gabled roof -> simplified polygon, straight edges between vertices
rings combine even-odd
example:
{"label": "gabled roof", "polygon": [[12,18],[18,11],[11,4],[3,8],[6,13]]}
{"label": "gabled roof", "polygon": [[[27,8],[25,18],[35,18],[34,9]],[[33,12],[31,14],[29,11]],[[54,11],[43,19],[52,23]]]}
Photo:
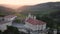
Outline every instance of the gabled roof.
{"label": "gabled roof", "polygon": [[29,18],[25,21],[27,22],[34,25],[41,25],[46,24],[46,23],[40,20]]}
{"label": "gabled roof", "polygon": [[14,15],[7,15],[9,16],[5,16],[5,18],[12,18],[16,16]]}
{"label": "gabled roof", "polygon": [[15,15],[7,15],[9,16],[5,16],[1,22],[0,20],[0,24],[10,23],[8,22],[10,21],[4,21],[4,18],[10,18],[8,19],[15,17]]}

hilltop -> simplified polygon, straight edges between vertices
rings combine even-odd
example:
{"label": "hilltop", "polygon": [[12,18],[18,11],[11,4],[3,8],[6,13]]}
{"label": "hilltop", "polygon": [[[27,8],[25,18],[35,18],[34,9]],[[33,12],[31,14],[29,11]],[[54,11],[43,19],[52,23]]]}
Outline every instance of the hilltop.
{"label": "hilltop", "polygon": [[15,10],[7,7],[3,6],[0,5],[0,15],[4,15],[13,14]]}
{"label": "hilltop", "polygon": [[49,3],[44,3],[31,6],[23,6],[19,8],[18,7],[18,11],[22,11],[19,13],[24,14],[30,13],[35,14],[48,14],[52,12],[59,11],[60,9],[60,2],[47,2]]}

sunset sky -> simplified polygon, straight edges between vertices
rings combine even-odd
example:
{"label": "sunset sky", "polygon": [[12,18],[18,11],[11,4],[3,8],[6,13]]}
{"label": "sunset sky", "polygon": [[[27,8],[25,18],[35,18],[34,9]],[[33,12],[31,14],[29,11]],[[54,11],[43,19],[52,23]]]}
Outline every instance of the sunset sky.
{"label": "sunset sky", "polygon": [[41,3],[49,2],[53,2],[60,1],[60,0],[0,0],[0,4],[7,4],[18,5],[33,5]]}

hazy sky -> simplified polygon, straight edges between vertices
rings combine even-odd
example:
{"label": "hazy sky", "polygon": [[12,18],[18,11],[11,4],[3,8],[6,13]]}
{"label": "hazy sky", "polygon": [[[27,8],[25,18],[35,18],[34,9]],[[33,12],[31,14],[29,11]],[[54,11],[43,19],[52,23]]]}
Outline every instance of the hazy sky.
{"label": "hazy sky", "polygon": [[60,0],[0,0],[0,4],[8,4],[19,5],[34,5],[40,3],[50,2],[54,2],[59,1],[60,3]]}

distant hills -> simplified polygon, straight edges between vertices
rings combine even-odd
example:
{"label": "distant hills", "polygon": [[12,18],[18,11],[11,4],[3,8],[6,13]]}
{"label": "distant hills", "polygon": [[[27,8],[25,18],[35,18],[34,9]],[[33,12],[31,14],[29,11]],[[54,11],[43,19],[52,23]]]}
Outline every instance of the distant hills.
{"label": "distant hills", "polygon": [[[38,5],[30,6],[24,6],[18,9],[19,12],[20,10],[20,14],[26,14],[31,13],[35,15],[37,16],[37,19],[47,22],[48,27],[55,28],[56,28],[60,29],[60,2],[48,2],[48,3],[36,4]],[[38,15],[36,15],[36,14],[37,14]]]}
{"label": "distant hills", "polygon": [[[54,28],[59,29],[60,29],[60,2],[48,2],[49,3],[36,4],[38,5],[30,6],[24,6],[18,9],[19,12],[20,10],[20,14],[25,14],[23,15],[30,13],[34,14],[35,15],[37,16],[37,19],[41,20],[46,22],[48,27],[56,29]],[[36,15],[36,14],[37,14],[38,15]]]}
{"label": "distant hills", "polygon": [[7,7],[12,9],[16,9],[20,7],[20,5],[16,5],[8,4],[0,4],[0,6],[2,6]]}
{"label": "distant hills", "polygon": [[35,14],[48,14],[52,12],[59,11],[60,9],[60,2],[47,2],[49,3],[44,3],[31,6],[23,6],[18,9],[18,11],[22,11],[19,13],[24,14],[30,13]]}
{"label": "distant hills", "polygon": [[5,15],[12,14],[13,14],[15,10],[10,8],[8,8],[4,6],[0,6],[0,15],[1,15],[5,14],[3,15],[7,14]]}
{"label": "distant hills", "polygon": [[[60,2],[47,2],[49,3],[44,3],[35,5],[29,6],[24,6],[17,8],[19,9],[14,9],[4,6],[0,5],[0,15],[5,15],[14,14],[14,13],[18,16],[20,17],[18,19],[22,17],[23,18],[25,18],[26,14],[31,13],[32,13],[32,14],[37,16],[37,19],[47,22],[47,23],[49,27],[52,26],[53,26],[54,29],[55,27],[58,28],[55,26],[58,26],[60,30]],[[16,14],[15,12],[16,10]]]}
{"label": "distant hills", "polygon": [[[48,14],[60,11],[60,2],[46,2],[48,3],[44,3],[35,5],[23,6],[21,8],[21,6],[17,9],[13,9],[9,7],[6,6],[8,5],[0,5],[0,15],[1,13],[6,14],[10,14],[16,12],[14,11],[19,12],[21,13],[19,14],[28,14],[29,13],[42,15]],[[17,6],[16,5],[16,7],[17,7]]]}
{"label": "distant hills", "polygon": [[[49,25],[50,23],[50,27],[52,23],[52,25],[55,24],[54,26],[57,25],[60,27],[60,2],[47,2],[49,3],[44,3],[35,5],[29,6],[22,6],[21,8],[21,6],[17,9],[13,9],[8,7],[4,5],[2,5],[4,6],[0,5],[0,15],[5,15],[14,14],[14,13],[18,16],[19,16],[20,19],[21,17],[22,15],[22,18],[25,18],[26,14],[31,13],[34,15],[36,15],[38,18],[39,19],[44,21],[48,23]],[[16,11],[16,12],[15,13],[15,11]]]}

